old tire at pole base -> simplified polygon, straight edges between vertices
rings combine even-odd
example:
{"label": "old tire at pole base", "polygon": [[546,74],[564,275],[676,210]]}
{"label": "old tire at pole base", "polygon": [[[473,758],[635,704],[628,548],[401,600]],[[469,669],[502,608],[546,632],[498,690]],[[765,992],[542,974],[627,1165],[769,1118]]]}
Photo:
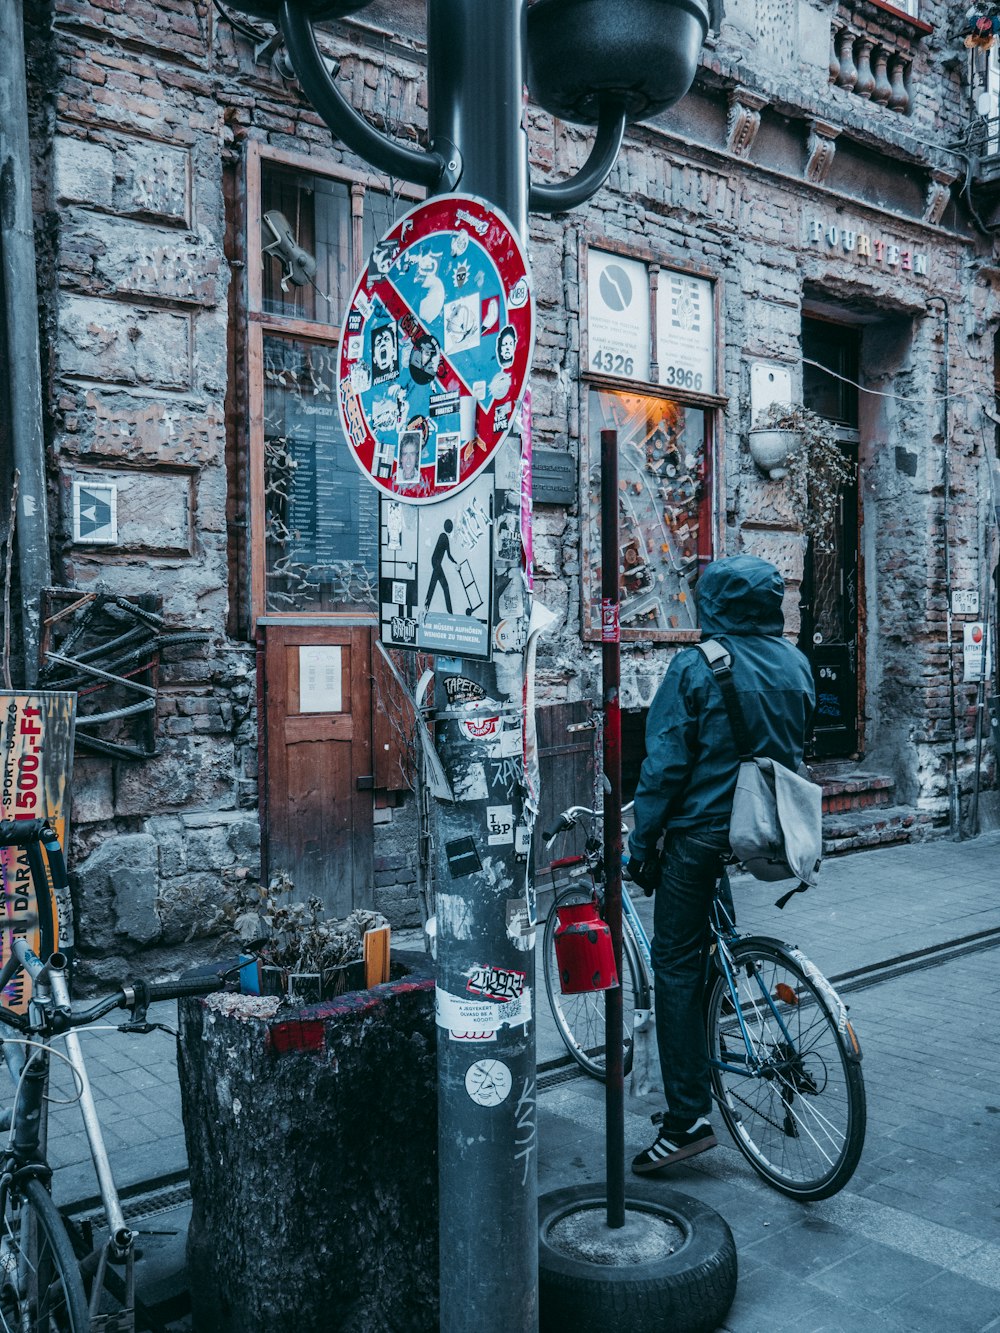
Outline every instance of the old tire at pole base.
{"label": "old tire at pole base", "polygon": [[673,1253],[645,1262],[617,1265],[580,1258],[553,1242],[553,1228],[571,1214],[606,1205],[605,1187],[600,1183],[554,1190],[539,1198],[539,1281],[540,1333],[607,1333],[608,1328],[623,1328],[632,1333],[713,1333],[722,1324],[736,1293],[737,1255],[730,1227],[718,1213],[695,1198],[661,1186],[628,1185],[626,1212],[647,1212],[674,1225],[682,1235]]}

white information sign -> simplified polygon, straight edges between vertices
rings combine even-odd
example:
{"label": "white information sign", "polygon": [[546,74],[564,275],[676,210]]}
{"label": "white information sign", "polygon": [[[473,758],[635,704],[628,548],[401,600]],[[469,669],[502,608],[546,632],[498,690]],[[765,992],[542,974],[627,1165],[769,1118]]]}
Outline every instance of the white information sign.
{"label": "white information sign", "polygon": [[395,647],[489,660],[492,606],[493,470],[487,467],[461,492],[420,508],[387,499],[381,500],[379,567],[381,641]]}
{"label": "white information sign", "polygon": [[706,279],[664,269],[660,272],[657,293],[657,357],[660,383],[669,388],[681,388],[701,392],[715,392],[715,327],[712,283]]}
{"label": "white information sign", "polygon": [[992,647],[988,639],[987,627],[982,623],[972,623],[964,625],[963,660],[963,682],[968,683],[977,682],[984,675],[988,681],[992,673]]}
{"label": "white information sign", "polygon": [[979,611],[979,596],[976,590],[955,590],[952,594],[952,614],[966,614],[977,615]]}
{"label": "white information sign", "polygon": [[332,645],[310,646],[299,646],[299,713],[337,713],[343,711],[342,690],[342,647]]}
{"label": "white information sign", "polygon": [[531,991],[526,986],[518,997],[505,1002],[494,1002],[469,996],[457,996],[436,987],[435,997],[436,1019],[437,1025],[452,1031],[463,1032],[471,1031],[478,1032],[495,1031],[504,1026],[523,1026],[531,1021],[532,1014]]}
{"label": "white information sign", "polygon": [[648,381],[650,372],[649,359],[650,335],[649,286],[646,264],[595,249],[589,249],[588,254],[587,344],[589,369],[629,379]]}

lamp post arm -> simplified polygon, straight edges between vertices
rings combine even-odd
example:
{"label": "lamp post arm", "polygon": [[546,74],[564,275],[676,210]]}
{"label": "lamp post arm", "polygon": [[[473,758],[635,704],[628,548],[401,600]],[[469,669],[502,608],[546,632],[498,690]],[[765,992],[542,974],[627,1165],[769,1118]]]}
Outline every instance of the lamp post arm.
{"label": "lamp post arm", "polygon": [[292,66],[306,96],[337,138],[360,157],[387,175],[432,189],[458,175],[458,162],[446,161],[438,152],[411,148],[391,140],[372,127],[347,101],[336,87],[323,59],[307,11],[292,0],[282,0],[280,12],[281,29]]}
{"label": "lamp post arm", "polygon": [[599,110],[597,130],[591,152],[585,164],[575,176],[567,180],[549,184],[530,183],[528,211],[553,213],[572,210],[586,202],[606,181],[615,163],[622,144],[626,123],[626,114],[622,103],[619,99],[602,98]]}

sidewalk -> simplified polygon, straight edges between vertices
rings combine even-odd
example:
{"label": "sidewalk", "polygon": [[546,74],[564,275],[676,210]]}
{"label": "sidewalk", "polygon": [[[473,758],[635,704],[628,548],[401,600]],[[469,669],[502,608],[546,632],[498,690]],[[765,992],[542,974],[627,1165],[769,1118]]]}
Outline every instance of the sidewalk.
{"label": "sidewalk", "polygon": [[[806,1206],[784,1199],[759,1180],[728,1140],[717,1117],[720,1148],[673,1169],[665,1184],[702,1198],[726,1217],[736,1237],[740,1269],[738,1296],[724,1327],[727,1333],[859,1333],[1000,1330],[1000,1210],[997,1205],[997,1164],[1000,1160],[1000,974],[1000,936],[949,956],[846,994],[865,1058],[869,1132],[861,1165],[847,1189],[834,1199]],[[798,946],[830,977],[1000,928],[1000,833],[963,843],[941,841],[854,854],[825,862],[819,886],[776,911],[772,887],[741,877],[733,884],[741,929],[779,936]],[[81,1034],[118,1186],[173,1185],[187,1169],[172,1037],[159,1033],[140,1038],[103,1030]],[[603,1087],[581,1076],[549,1088],[539,1095],[539,1190],[544,1191],[604,1177]],[[60,1205],[87,1199],[97,1189],[76,1106],[55,1106],[50,1131],[54,1194]],[[182,1263],[186,1208],[165,1194],[154,1230],[169,1233],[144,1240],[146,1281],[174,1280]],[[626,1098],[627,1157],[651,1138],[649,1119],[659,1100]],[[541,985],[537,991],[539,1062],[563,1053]]]}
{"label": "sidewalk", "polygon": [[[997,1190],[1000,1155],[1000,1023],[1000,935],[987,947],[844,994],[863,1050],[869,1127],[861,1165],[846,1189],[835,1198],[807,1206],[785,1199],[761,1182],[730,1143],[718,1115],[719,1148],[668,1171],[663,1183],[702,1199],[723,1214],[735,1234],[739,1261],[738,1295],[723,1328],[729,1333],[934,1333],[1000,1329],[1000,1213]],[[943,841],[837,857],[824,864],[819,886],[777,912],[768,886],[743,878],[733,886],[742,929],[780,936],[801,948],[828,977],[1000,927],[1000,834],[960,844]],[[580,1078],[552,1089],[539,1100],[540,1191],[600,1178],[603,1174],[603,1088]],[[626,1158],[654,1136],[647,1117],[661,1105],[654,1097],[626,1101]]]}

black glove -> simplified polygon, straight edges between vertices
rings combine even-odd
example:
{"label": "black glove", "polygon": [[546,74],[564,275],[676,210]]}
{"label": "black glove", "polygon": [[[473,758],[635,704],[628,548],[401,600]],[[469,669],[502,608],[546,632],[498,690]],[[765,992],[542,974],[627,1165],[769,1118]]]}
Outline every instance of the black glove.
{"label": "black glove", "polygon": [[658,860],[655,856],[644,861],[639,861],[634,857],[630,857],[623,862],[622,873],[623,879],[636,883],[647,897],[653,896],[659,881],[660,869]]}

